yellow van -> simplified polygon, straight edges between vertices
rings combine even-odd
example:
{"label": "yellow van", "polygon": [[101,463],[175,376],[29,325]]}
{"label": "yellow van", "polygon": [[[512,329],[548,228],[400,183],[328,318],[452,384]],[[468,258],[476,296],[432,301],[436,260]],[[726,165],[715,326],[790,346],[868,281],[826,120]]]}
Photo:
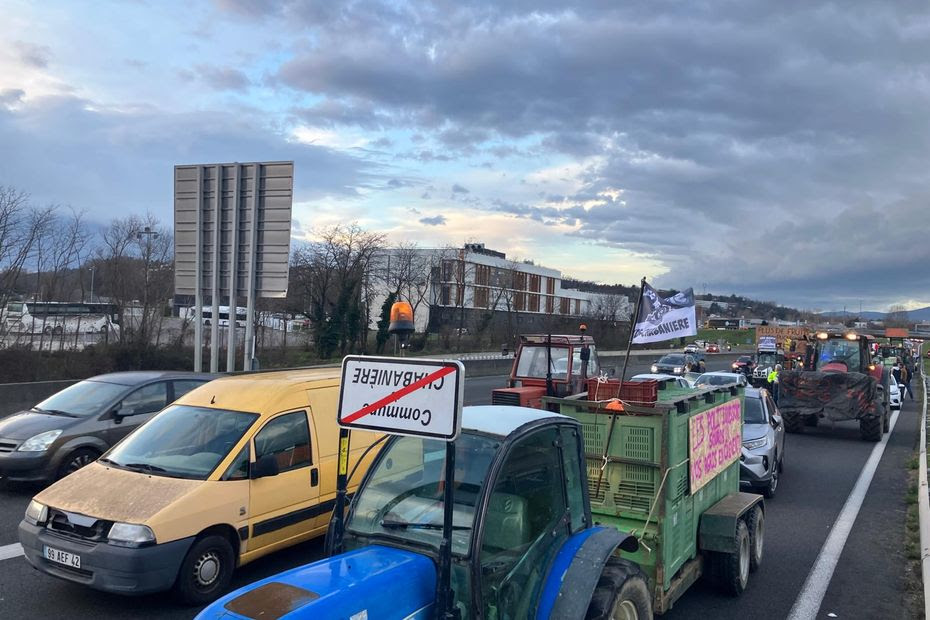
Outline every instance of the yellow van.
{"label": "yellow van", "polygon": [[[234,568],[271,552],[325,534],[336,497],[338,427],[336,421],[340,373],[339,368],[266,372],[221,378],[187,393],[97,460],[37,494],[30,504],[18,533],[29,563],[47,574],[109,592],[138,594],[175,588],[183,601],[199,605],[217,597],[227,588]],[[377,450],[366,451],[380,436],[374,433],[352,432],[348,470],[362,461],[348,488],[353,492]]]}

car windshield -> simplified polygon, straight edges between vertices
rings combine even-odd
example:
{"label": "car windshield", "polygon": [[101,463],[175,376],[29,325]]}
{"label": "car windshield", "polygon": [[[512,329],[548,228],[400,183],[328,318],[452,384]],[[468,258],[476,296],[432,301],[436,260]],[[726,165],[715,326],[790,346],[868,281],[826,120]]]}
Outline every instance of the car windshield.
{"label": "car windshield", "polygon": [[849,372],[860,372],[860,346],[858,340],[850,340],[843,338],[836,338],[823,341],[819,347],[817,362],[817,369],[824,365],[832,362],[845,364]]}
{"label": "car windshield", "polygon": [[703,374],[696,379],[695,384],[697,386],[705,385],[718,386],[737,383],[737,379],[733,377],[725,375]]}
{"label": "car windshield", "polygon": [[763,353],[758,355],[758,364],[761,366],[774,366],[777,362],[777,355],[772,353]]}
{"label": "car windshield", "polygon": [[36,405],[34,409],[42,411],[58,412],[83,417],[102,413],[104,408],[112,404],[129,390],[129,386],[90,380],[85,380],[68,387]]}
{"label": "car windshield", "polygon": [[669,364],[680,365],[684,363],[685,359],[684,355],[666,355],[661,358],[658,361],[659,364]]}
{"label": "car windshield", "polygon": [[206,479],[257,418],[258,414],[181,405],[174,405],[168,407],[120,443],[105,456],[106,461],[116,466],[169,477]]}
{"label": "car windshield", "polygon": [[[381,453],[362,492],[358,495],[347,523],[347,529],[359,535],[400,538],[438,548],[442,539],[444,472],[446,443],[438,440],[413,437],[396,437]],[[467,555],[472,535],[475,512],[490,465],[500,443],[492,438],[464,433],[455,441],[456,457],[454,483],[454,497],[452,551],[460,555]]]}
{"label": "car windshield", "polygon": [[751,363],[753,359],[749,356],[740,356],[737,360],[737,362],[747,363]]}
{"label": "car windshield", "polygon": [[767,423],[764,410],[762,404],[761,398],[748,396],[745,398],[744,413],[744,424],[763,424]]}

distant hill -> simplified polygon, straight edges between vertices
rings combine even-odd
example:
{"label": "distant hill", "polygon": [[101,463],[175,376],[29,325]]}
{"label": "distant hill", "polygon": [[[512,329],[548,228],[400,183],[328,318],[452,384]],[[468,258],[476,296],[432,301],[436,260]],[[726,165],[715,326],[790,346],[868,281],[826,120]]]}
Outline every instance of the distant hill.
{"label": "distant hill", "polygon": [[[854,317],[858,316],[863,319],[868,320],[883,320],[888,313],[871,311],[865,311],[860,313],[848,312],[844,313],[840,311],[821,313],[820,316],[834,318],[845,317]],[[930,320],[930,306],[919,309],[908,311],[909,319],[915,322]]]}

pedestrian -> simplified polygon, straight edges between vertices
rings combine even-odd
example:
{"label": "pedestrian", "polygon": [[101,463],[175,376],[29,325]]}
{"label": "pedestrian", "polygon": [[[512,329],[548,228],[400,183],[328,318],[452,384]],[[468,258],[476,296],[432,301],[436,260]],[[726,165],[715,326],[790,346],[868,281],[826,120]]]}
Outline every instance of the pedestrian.
{"label": "pedestrian", "polygon": [[[914,373],[914,367],[912,363],[907,363],[902,366],[902,378],[905,387],[912,401],[914,400],[914,396],[913,391],[910,384],[912,377]],[[903,400],[903,394],[902,397]]]}
{"label": "pedestrian", "polygon": [[777,406],[778,400],[778,377],[779,373],[782,368],[781,364],[776,364],[774,368],[768,375],[767,380],[771,387],[771,391],[773,399]]}

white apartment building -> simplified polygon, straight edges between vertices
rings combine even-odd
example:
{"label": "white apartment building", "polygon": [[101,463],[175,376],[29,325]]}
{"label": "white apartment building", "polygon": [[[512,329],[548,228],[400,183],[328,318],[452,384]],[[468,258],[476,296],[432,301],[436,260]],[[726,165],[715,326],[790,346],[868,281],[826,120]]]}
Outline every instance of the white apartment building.
{"label": "white apartment building", "polygon": [[504,253],[485,248],[484,244],[470,243],[461,248],[429,249],[388,249],[376,257],[374,271],[378,284],[378,291],[371,299],[371,327],[375,329],[382,304],[392,290],[401,289],[401,299],[411,302],[414,307],[414,321],[417,332],[424,331],[443,316],[450,316],[453,311],[511,313],[519,315],[544,315],[615,320],[628,320],[632,310],[627,296],[587,292],[562,287],[561,271],[530,262],[509,260]]}

